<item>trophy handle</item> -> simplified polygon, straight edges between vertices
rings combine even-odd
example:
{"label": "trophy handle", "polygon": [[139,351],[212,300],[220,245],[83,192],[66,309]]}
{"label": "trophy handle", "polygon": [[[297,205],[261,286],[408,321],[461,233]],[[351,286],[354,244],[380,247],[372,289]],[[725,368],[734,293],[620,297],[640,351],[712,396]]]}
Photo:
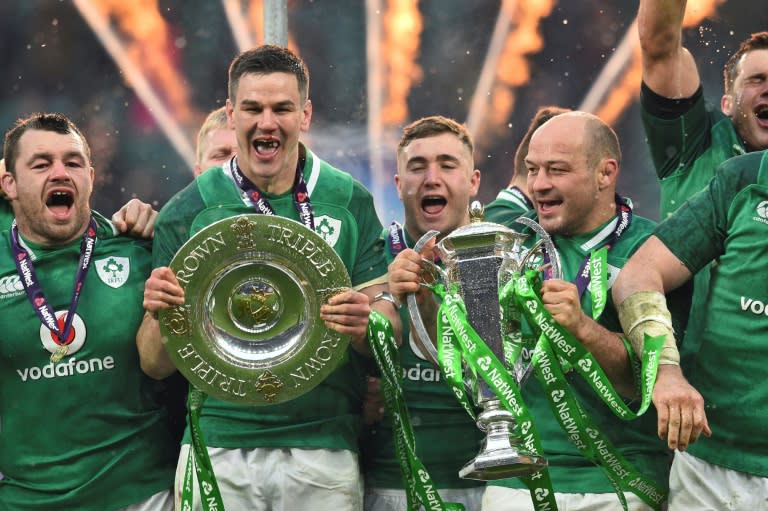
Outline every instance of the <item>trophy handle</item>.
{"label": "trophy handle", "polygon": [[[422,352],[435,366],[439,366],[437,349],[426,328],[418,308],[416,297],[416,293],[407,293],[406,298],[409,315],[416,334],[414,340]],[[439,235],[439,231],[435,230],[430,230],[419,239],[412,249],[419,254],[429,241]],[[427,263],[431,265],[433,270],[435,270],[442,275],[442,271],[430,261],[423,260],[423,264]]]}
{"label": "trophy handle", "polygon": [[[525,225],[530,228],[539,235],[539,240],[526,255],[521,266],[524,268],[528,258],[534,254],[543,246],[545,252],[549,255],[552,272],[552,278],[557,279],[562,279],[562,267],[559,254],[550,235],[546,232],[542,226],[533,220],[524,216],[516,218],[516,222]],[[528,364],[520,378],[519,384],[522,387],[533,372],[533,364]]]}
{"label": "trophy handle", "polygon": [[549,256],[552,269],[552,278],[558,279],[562,279],[562,266],[560,261],[560,257],[550,236],[541,225],[531,219],[524,216],[520,216],[515,221],[524,225],[530,228],[539,235],[540,240],[527,255],[534,253],[543,243],[545,251]]}

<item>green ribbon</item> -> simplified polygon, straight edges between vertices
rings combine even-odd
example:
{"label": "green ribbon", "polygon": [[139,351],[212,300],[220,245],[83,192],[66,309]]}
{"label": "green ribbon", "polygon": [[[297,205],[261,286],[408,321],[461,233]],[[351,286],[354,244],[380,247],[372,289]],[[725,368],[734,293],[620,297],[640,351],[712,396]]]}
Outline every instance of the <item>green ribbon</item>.
{"label": "green ribbon", "polygon": [[588,288],[592,297],[592,313],[593,319],[597,320],[601,315],[607,302],[607,292],[608,288],[607,281],[607,261],[608,247],[604,247],[592,253],[589,261],[590,273],[590,279]]}
{"label": "green ribbon", "polygon": [[[450,351],[459,352],[477,378],[482,378],[499,399],[503,407],[516,418],[515,433],[521,438],[521,446],[530,453],[540,456],[543,451],[541,442],[530,413],[521,396],[517,385],[505,367],[488,347],[478,333],[473,329],[468,320],[465,306],[455,287],[447,291],[441,286],[434,286],[433,291],[443,298],[438,313],[437,331],[441,344],[451,344],[449,348],[443,347],[443,352]],[[557,510],[555,497],[547,467],[543,467],[539,472],[521,478],[530,491],[535,511]],[[439,358],[441,370],[458,397],[457,387],[467,399],[460,373],[449,378],[444,367],[446,361]],[[464,405],[464,401],[460,397],[459,401]]]}
{"label": "green ribbon", "polygon": [[[627,505],[622,491],[631,491],[655,509],[659,509],[666,496],[665,492],[652,481],[641,475],[619,452],[585,412],[567,383],[564,372],[573,367],[617,416],[625,420],[632,420],[643,414],[651,403],[652,392],[658,367],[658,355],[664,337],[647,338],[640,363],[630,346],[629,353],[636,382],[640,386],[641,402],[638,412],[633,412],[622,400],[596,360],[570,333],[559,325],[545,309],[534,289],[537,274],[529,271],[526,275],[518,276],[504,286],[501,295],[501,303],[511,302],[511,294],[516,305],[541,334],[532,359],[537,376],[546,390],[545,394],[560,425],[583,455],[603,468],[625,510]],[[626,347],[629,342],[623,339]]]}
{"label": "green ribbon", "polygon": [[391,323],[386,317],[374,309],[369,316],[368,337],[373,355],[382,375],[382,384],[385,406],[391,420],[396,454],[400,467],[407,499],[408,511],[419,511],[422,505],[425,509],[439,511],[464,511],[464,506],[460,504],[443,502],[433,481],[426,468],[417,456],[415,438],[402,386],[403,379],[399,356]]}
{"label": "green ribbon", "polygon": [[191,438],[190,451],[185,468],[181,500],[181,511],[189,511],[193,510],[193,501],[194,489],[192,473],[193,464],[197,477],[201,498],[202,508],[206,511],[224,511],[223,501],[220,493],[211,462],[202,434],[199,421],[201,410],[207,395],[191,385],[188,400],[188,416]]}

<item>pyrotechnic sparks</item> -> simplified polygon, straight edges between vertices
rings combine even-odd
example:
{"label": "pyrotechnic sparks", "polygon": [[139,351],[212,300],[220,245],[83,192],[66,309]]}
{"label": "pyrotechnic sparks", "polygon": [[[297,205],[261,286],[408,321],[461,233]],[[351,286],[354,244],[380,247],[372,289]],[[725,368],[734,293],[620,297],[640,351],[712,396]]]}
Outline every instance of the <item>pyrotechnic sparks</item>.
{"label": "pyrotechnic sparks", "polygon": [[[119,2],[105,0],[98,10],[89,0],[74,0],[74,4],[106,49],[140,99],[146,106],[182,158],[192,167],[195,160],[194,153],[189,138],[176,119],[189,117],[191,112],[187,99],[187,92],[181,81],[173,78],[178,78],[175,68],[170,74],[160,74],[167,82],[160,78],[159,83],[169,85],[175,84],[179,87],[170,87],[165,94],[174,99],[175,108],[173,112],[169,111],[155,91],[147,76],[154,68],[151,64],[147,70],[140,65],[141,57],[152,50],[143,47],[143,43],[135,42],[129,51],[109,24],[106,14],[117,12],[124,18],[123,23],[127,23],[128,17],[137,21],[142,17],[132,18],[130,7],[125,11],[113,5]],[[138,36],[135,41],[147,41],[149,37]],[[146,2],[133,4],[142,8],[149,6]],[[163,56],[152,56],[162,61]],[[136,29],[141,34],[144,29]],[[155,18],[150,15],[150,20]]]}
{"label": "pyrotechnic sparks", "polygon": [[551,13],[555,4],[555,0],[541,0],[516,2],[511,0],[505,0],[502,5],[508,17],[513,21],[514,27],[508,36],[497,67],[496,82],[492,92],[491,100],[492,108],[491,121],[493,127],[500,128],[507,124],[515,103],[515,89],[528,83],[531,77],[530,66],[528,60],[528,56],[538,53],[545,45],[539,29],[541,21]]}
{"label": "pyrotechnic sparks", "polygon": [[[601,76],[611,68],[623,67],[627,68],[621,79],[606,96],[607,83],[599,78],[582,104],[582,108],[594,112],[606,122],[612,124],[617,120],[627,107],[638,95],[642,78],[642,66],[636,22],[629,27],[622,43],[606,65]],[[683,22],[683,28],[695,27],[705,19],[714,15],[718,6],[726,0],[689,0]],[[598,108],[596,105],[602,97],[605,98]]]}
{"label": "pyrotechnic sparks", "polygon": [[167,23],[160,13],[157,0],[96,0],[93,4],[105,17],[114,19],[127,40],[126,50],[130,60],[142,70],[145,75],[165,99],[177,121],[186,122],[192,118],[192,112],[189,101],[189,91],[183,78],[177,67],[175,48]]}
{"label": "pyrotechnic sparks", "polygon": [[422,78],[422,70],[416,62],[419,50],[420,35],[423,25],[422,17],[418,7],[418,0],[388,0],[384,18],[384,27],[383,56],[386,60],[387,66],[386,94],[382,112],[382,121],[387,124],[402,124],[408,117],[407,97],[413,84]]}

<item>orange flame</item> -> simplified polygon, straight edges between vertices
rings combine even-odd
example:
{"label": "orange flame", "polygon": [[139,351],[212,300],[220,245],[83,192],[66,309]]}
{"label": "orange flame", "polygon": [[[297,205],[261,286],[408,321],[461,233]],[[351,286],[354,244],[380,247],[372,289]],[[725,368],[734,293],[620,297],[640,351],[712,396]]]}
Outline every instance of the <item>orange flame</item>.
{"label": "orange flame", "polygon": [[256,46],[264,45],[264,4],[263,0],[252,0],[249,5],[248,12],[248,18],[250,22],[254,36],[254,42]]}
{"label": "orange flame", "polygon": [[497,81],[492,94],[492,122],[497,127],[505,125],[514,106],[515,98],[514,89],[529,82],[531,74],[527,56],[537,53],[543,48],[544,42],[539,30],[540,21],[550,14],[555,4],[555,0],[516,1],[504,0],[502,7],[515,24],[515,28],[508,35],[503,52],[500,58],[496,76]]}
{"label": "orange flame", "polygon": [[165,20],[160,13],[157,0],[94,0],[95,5],[103,15],[115,19],[122,33],[131,40],[128,45],[128,57],[145,73],[150,82],[161,91],[177,120],[186,121],[192,119],[193,114],[189,101],[189,91],[176,65],[173,53],[174,45]]}
{"label": "orange flame", "polygon": [[384,38],[383,45],[387,68],[387,89],[385,101],[382,110],[382,121],[387,124],[399,124],[405,121],[408,114],[407,99],[411,86],[422,78],[422,70],[415,61],[419,51],[419,44],[420,34],[423,27],[422,17],[418,9],[418,0],[388,0],[387,8],[384,15]]}
{"label": "orange flame", "polygon": [[[617,120],[627,107],[638,96],[642,77],[642,69],[641,54],[639,46],[639,41],[635,31],[633,54],[630,64],[621,81],[613,89],[596,113],[602,119],[608,124],[612,124]],[[689,0],[683,22],[683,27],[688,28],[696,25],[706,18],[710,17],[715,13],[718,6],[727,0]]]}

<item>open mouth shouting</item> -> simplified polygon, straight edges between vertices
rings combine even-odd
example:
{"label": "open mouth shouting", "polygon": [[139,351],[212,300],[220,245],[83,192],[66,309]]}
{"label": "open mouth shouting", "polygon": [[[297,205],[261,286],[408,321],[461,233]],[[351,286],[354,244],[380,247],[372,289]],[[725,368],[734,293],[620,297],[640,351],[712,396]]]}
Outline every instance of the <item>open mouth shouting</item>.
{"label": "open mouth shouting", "polygon": [[443,211],[447,204],[447,201],[444,197],[436,195],[429,195],[422,198],[421,204],[421,208],[424,213],[428,216],[438,215]]}
{"label": "open mouth shouting", "polygon": [[69,214],[74,203],[74,196],[73,191],[61,189],[54,189],[49,192],[46,198],[45,205],[55,218],[60,219],[66,218]]}
{"label": "open mouth shouting", "polygon": [[768,128],[768,104],[763,104],[758,106],[755,110],[756,118],[757,116],[757,121],[760,126],[764,128]]}
{"label": "open mouth shouting", "polygon": [[258,139],[253,141],[252,145],[257,155],[261,159],[270,159],[274,157],[280,147],[280,143],[277,139],[270,137]]}

